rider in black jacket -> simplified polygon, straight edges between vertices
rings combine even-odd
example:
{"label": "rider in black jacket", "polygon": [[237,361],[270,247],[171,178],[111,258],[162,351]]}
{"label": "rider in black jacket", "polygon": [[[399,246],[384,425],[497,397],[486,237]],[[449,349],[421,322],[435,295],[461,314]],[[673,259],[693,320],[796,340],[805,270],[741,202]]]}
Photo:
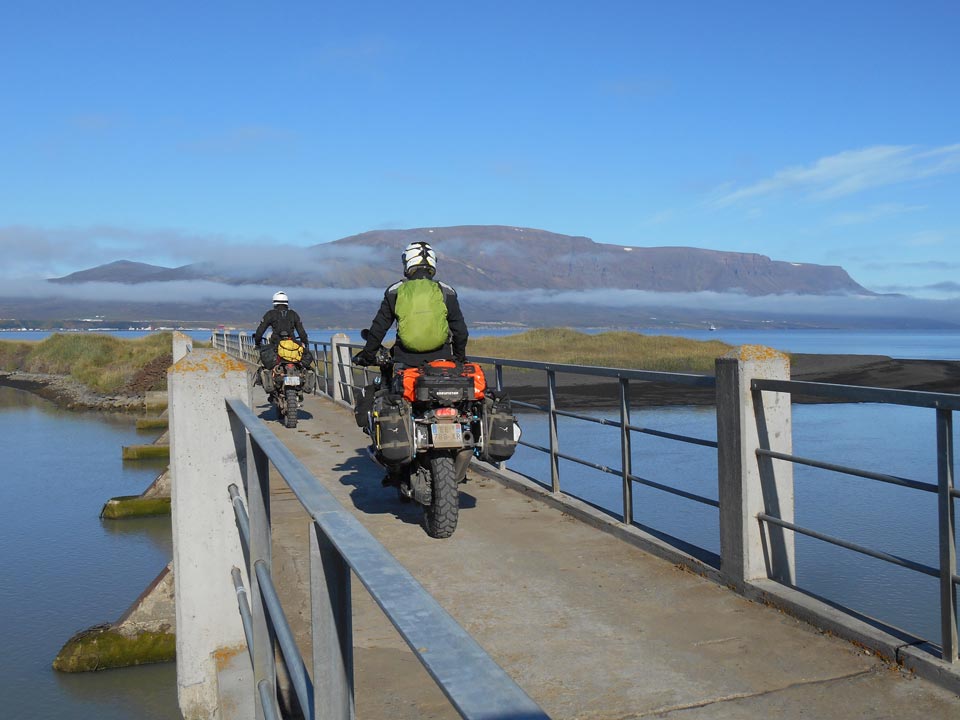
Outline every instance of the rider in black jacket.
{"label": "rider in black jacket", "polygon": [[254,343],[257,348],[261,345],[265,331],[268,327],[272,328],[272,334],[270,338],[271,345],[276,347],[283,336],[293,338],[295,331],[300,343],[305,347],[305,364],[309,364],[311,357],[309,352],[308,337],[297,312],[289,308],[289,301],[285,292],[279,291],[273,295],[273,308],[264,315],[253,336]]}
{"label": "rider in black jacket", "polygon": [[386,290],[380,308],[369,329],[364,349],[357,355],[356,362],[362,365],[375,365],[375,353],[394,321],[398,321],[397,341],[392,350],[394,363],[410,366],[419,366],[422,362],[438,359],[454,359],[462,362],[465,358],[468,335],[468,329],[460,307],[456,292],[451,286],[438,281],[446,311],[446,321],[449,327],[448,340],[433,350],[417,352],[405,346],[400,326],[404,318],[398,316],[397,307],[398,293],[404,282],[421,279],[433,279],[436,271],[436,254],[427,242],[415,242],[408,245],[402,255],[405,279],[392,285]]}

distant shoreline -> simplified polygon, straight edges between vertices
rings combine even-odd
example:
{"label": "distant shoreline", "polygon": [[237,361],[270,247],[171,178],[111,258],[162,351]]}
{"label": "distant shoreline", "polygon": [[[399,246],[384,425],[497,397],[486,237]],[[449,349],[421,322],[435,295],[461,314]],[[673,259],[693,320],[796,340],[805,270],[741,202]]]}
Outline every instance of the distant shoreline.
{"label": "distant shoreline", "polygon": [[[792,379],[806,381],[960,394],[960,361],[934,360],[904,360],[876,355],[793,354],[792,359]],[[95,409],[109,411],[133,411],[142,409],[143,395],[104,396],[96,394],[75,381],[64,376],[0,371],[0,385],[28,391],[50,400],[67,409]],[[558,406],[562,408],[610,408],[619,404],[619,384],[606,378],[566,375],[558,375]],[[672,384],[631,382],[631,405],[637,407],[692,405],[709,406],[715,403],[714,389]],[[505,367],[504,387],[512,399],[543,406],[547,404],[545,379],[542,373],[532,372],[521,373]],[[796,402],[831,402],[825,399],[795,397]]]}
{"label": "distant shoreline", "polygon": [[[794,380],[960,394],[960,361],[934,360],[903,360],[874,355],[793,354],[790,377]],[[560,408],[614,408],[619,402],[619,383],[605,378],[568,375],[559,375],[557,401]],[[633,382],[631,386],[631,405],[637,407],[692,405],[706,406],[715,404],[715,394],[713,388],[701,388],[665,383],[651,383]],[[512,373],[505,368],[504,386],[512,399],[543,406],[547,404],[546,385],[543,373]],[[794,402],[809,403],[831,402],[820,398],[807,398],[797,395]],[[537,377],[538,384],[530,383],[531,377]]]}

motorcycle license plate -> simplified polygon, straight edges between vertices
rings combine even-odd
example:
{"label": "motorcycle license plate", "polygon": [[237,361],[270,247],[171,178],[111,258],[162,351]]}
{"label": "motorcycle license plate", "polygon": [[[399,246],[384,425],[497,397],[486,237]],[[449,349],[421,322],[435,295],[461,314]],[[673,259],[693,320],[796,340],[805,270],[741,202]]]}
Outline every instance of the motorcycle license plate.
{"label": "motorcycle license plate", "polygon": [[459,423],[438,423],[430,426],[431,428],[432,443],[434,447],[463,447],[462,428]]}
{"label": "motorcycle license plate", "polygon": [[286,386],[299,386],[301,383],[301,378],[298,376],[285,376],[283,384]]}

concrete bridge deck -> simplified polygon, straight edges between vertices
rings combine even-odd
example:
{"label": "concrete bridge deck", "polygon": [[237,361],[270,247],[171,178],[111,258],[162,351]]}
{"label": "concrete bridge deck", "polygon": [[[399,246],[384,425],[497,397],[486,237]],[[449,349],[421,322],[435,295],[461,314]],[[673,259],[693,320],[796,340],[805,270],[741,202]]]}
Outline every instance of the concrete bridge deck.
{"label": "concrete bridge deck", "polygon": [[[291,450],[553,718],[667,718],[674,720],[773,718],[960,718],[960,697],[909,675],[848,643],[635,548],[556,509],[472,471],[469,482],[461,487],[461,517],[453,538],[433,541],[419,526],[420,508],[399,503],[393,490],[380,485],[381,474],[363,452],[367,438],[357,429],[350,411],[325,399],[308,397],[297,430],[287,430],[275,422],[268,423]],[[353,591],[357,718],[453,718],[458,716],[358,582]],[[274,571],[290,620],[305,652],[309,645],[307,518],[296,499],[273,478]],[[257,410],[272,419],[272,412],[264,403]],[[264,402],[257,387],[254,402]]]}

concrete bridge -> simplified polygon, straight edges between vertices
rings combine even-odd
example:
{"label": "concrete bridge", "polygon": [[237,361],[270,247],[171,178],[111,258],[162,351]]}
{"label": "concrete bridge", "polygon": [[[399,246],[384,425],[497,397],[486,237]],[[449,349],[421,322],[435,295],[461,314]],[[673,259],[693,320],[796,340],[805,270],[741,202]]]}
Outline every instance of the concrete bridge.
{"label": "concrete bridge", "polygon": [[[171,469],[173,476],[174,567],[177,574],[178,683],[183,717],[273,717],[307,708],[307,717],[666,718],[949,718],[960,714],[955,645],[943,659],[774,583],[791,574],[792,544],[775,526],[753,519],[776,509],[792,519],[792,490],[783,471],[775,482],[765,481],[754,449],[789,455],[789,416],[784,423],[782,398],[761,406],[762,432],[740,430],[740,452],[721,465],[740,475],[738,495],[721,489],[721,514],[738,497],[736,532],[723,545],[737,557],[713,568],[595,509],[512,472],[477,463],[461,489],[461,521],[452,539],[433,541],[421,530],[418,506],[401,504],[363,451],[367,443],[346,404],[323,396],[307,398],[295,431],[276,423],[258,387],[251,392],[248,368],[217,351],[196,350],[175,365],[170,374]],[[738,407],[754,412],[750,382],[759,377],[777,383],[778,359],[739,356],[727,370]],[[312,665],[288,657],[274,670],[273,655],[287,631],[264,619],[272,602],[267,584],[274,584],[293,642]]]}

